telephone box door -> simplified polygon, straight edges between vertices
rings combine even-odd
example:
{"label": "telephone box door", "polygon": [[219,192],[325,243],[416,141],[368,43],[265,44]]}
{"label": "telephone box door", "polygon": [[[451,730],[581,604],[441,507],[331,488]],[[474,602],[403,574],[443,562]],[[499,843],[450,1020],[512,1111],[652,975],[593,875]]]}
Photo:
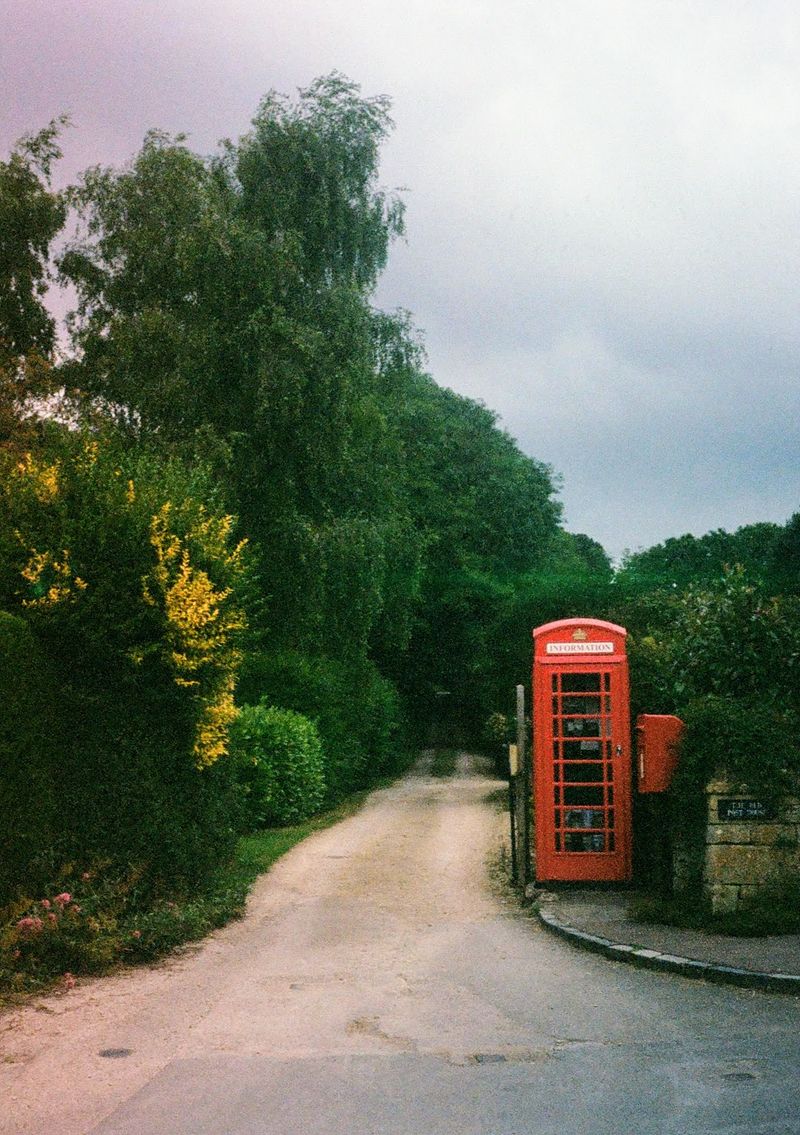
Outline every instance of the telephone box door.
{"label": "telephone box door", "polygon": [[624,629],[599,620],[574,619],[548,624],[534,630],[533,731],[533,761],[536,877],[541,881],[625,881],[631,877],[631,763],[628,677]]}

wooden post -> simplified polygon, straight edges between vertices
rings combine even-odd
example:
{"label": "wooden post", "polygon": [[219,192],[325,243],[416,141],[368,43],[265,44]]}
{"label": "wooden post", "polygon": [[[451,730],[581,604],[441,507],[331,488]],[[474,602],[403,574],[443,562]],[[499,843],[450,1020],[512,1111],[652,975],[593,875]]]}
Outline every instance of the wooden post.
{"label": "wooden post", "polygon": [[515,794],[517,777],[519,769],[516,744],[509,744],[508,751],[509,772],[508,779],[508,795],[510,830],[511,854],[511,881],[515,885],[518,881],[517,833],[516,828],[516,798]]}
{"label": "wooden post", "polygon": [[516,722],[517,728],[517,745],[519,769],[515,790],[517,845],[517,878],[523,888],[527,885],[530,875],[530,824],[529,820],[530,808],[530,779],[528,753],[526,742],[525,699],[525,690],[523,684],[516,686],[517,704]]}

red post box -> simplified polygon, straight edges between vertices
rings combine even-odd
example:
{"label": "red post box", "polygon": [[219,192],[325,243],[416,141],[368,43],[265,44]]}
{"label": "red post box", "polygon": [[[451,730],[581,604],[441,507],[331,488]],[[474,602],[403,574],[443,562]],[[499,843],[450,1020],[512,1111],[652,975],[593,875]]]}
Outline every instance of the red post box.
{"label": "red post box", "polygon": [[636,720],[637,784],[639,793],[659,793],[669,789],[679,757],[680,741],[685,728],[681,719],[671,715],[640,714]]}
{"label": "red post box", "polygon": [[632,858],[630,721],[626,629],[601,620],[573,618],[547,624],[534,629],[533,692],[533,777],[536,877],[539,881],[624,881],[630,879]]}

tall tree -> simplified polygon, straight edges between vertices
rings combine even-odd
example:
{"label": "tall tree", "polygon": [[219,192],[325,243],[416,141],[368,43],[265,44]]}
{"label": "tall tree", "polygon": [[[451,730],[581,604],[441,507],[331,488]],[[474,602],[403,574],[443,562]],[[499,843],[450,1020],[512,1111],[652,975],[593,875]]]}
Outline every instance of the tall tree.
{"label": "tall tree", "polygon": [[58,139],[61,130],[68,120],[63,116],[53,120],[38,133],[25,136],[16,144],[7,161],[0,161],[0,444],[9,442],[19,429],[20,419],[30,398],[47,391],[50,386],[48,365],[55,343],[55,324],[44,303],[50,278],[49,257],[51,242],[64,225],[66,214],[65,196],[51,188],[52,165],[61,155]]}
{"label": "tall tree", "polygon": [[272,92],[261,104],[248,134],[209,161],[191,153],[184,138],[151,132],[131,165],[123,171],[90,169],[72,197],[84,220],[84,233],[61,260],[62,273],[76,288],[81,302],[72,322],[76,357],[63,374],[72,386],[104,402],[130,431],[215,458],[228,483],[244,528],[260,552],[264,586],[281,618],[274,631],[290,642],[316,636],[337,609],[353,643],[363,644],[383,604],[384,566],[406,529],[398,524],[385,416],[375,396],[372,321],[368,300],[393,236],[402,230],[402,204],[376,184],[380,144],[391,125],[385,98],[362,99],[356,85],[335,74],[316,81],[292,103]]}

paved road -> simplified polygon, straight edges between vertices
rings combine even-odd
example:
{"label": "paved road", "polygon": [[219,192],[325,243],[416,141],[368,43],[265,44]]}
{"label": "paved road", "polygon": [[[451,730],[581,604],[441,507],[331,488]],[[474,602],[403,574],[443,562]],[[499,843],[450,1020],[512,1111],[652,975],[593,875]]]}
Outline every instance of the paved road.
{"label": "paved road", "polygon": [[[300,845],[258,884],[246,920],[214,935],[202,948],[158,968],[98,981],[0,1020],[6,1062],[0,1069],[0,1131],[22,1135],[269,1135],[583,1135],[731,1133],[800,1134],[800,1007],[794,998],[730,989],[629,968],[575,950],[551,937],[491,892],[485,865],[497,846],[504,819],[485,798],[496,786],[465,756],[455,779],[440,782],[419,771],[398,785],[375,794],[360,814]],[[99,1056],[108,1049],[130,1050],[124,1057]]]}

